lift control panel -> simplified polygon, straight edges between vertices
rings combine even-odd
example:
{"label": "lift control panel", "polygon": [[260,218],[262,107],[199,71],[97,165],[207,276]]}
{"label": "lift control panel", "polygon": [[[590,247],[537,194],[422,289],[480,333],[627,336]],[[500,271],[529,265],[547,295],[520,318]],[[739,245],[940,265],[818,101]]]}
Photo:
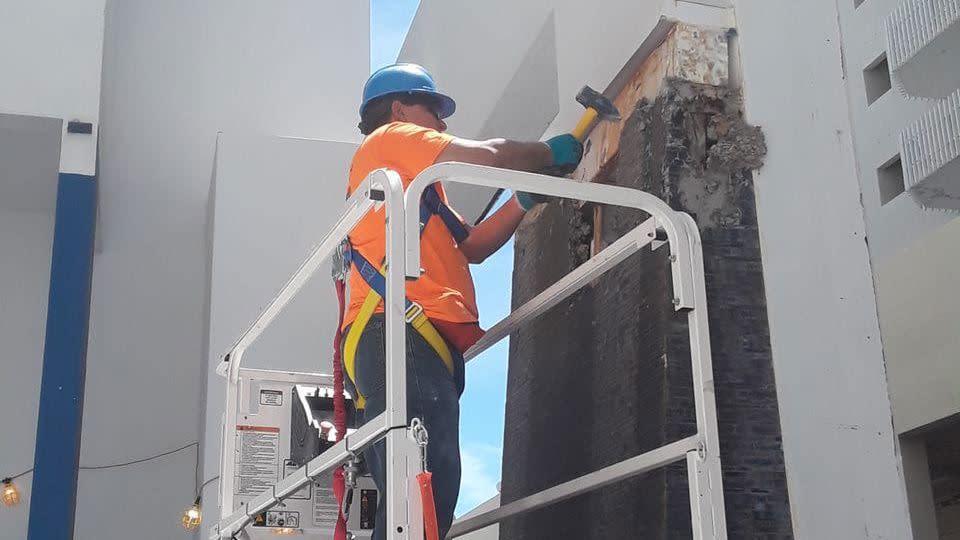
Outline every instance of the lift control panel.
{"label": "lift control panel", "polygon": [[[238,422],[225,431],[225,436],[234,437],[234,456],[224,456],[223,472],[233,475],[233,510],[242,509],[250,500],[271,489],[277,482],[299,470],[302,466],[334,444],[336,437],[334,422],[332,377],[327,375],[246,369],[240,369]],[[310,540],[332,540],[338,512],[338,504],[332,488],[332,471],[315,478],[281,504],[255,516],[247,531],[252,540],[274,538],[278,534],[294,534]],[[354,492],[350,498],[348,528],[358,540],[370,538],[378,499],[377,489],[362,465]],[[347,394],[348,434],[355,430],[357,420],[352,398]]]}

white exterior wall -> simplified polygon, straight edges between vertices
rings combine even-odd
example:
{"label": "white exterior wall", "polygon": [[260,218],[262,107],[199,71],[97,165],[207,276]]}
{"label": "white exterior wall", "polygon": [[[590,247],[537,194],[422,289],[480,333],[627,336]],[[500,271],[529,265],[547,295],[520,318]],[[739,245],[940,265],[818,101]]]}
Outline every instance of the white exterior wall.
{"label": "white exterior wall", "polygon": [[[224,398],[225,379],[212,373],[223,356],[273,298],[335,222],[342,211],[350,161],[357,144],[351,143],[224,133],[218,143],[212,233],[211,294],[209,316],[210,334],[207,357],[210,373],[207,383],[204,469],[207,478],[217,474]],[[330,276],[329,263],[325,262],[315,275],[243,357],[243,367],[331,373],[334,336],[337,324],[338,304]],[[217,481],[204,490],[209,503],[217,500]]]}
{"label": "white exterior wall", "polygon": [[853,128],[855,151],[860,173],[863,201],[872,258],[876,262],[881,262],[911,244],[920,236],[937,228],[958,215],[956,213],[924,210],[905,192],[886,204],[881,205],[876,169],[899,153],[899,134],[931,108],[932,101],[905,97],[895,86],[872,104],[868,104],[863,71],[882,55],[886,55],[886,45],[884,20],[899,4],[901,0],[865,0],[856,8],[852,0],[837,3],[843,41],[844,67],[848,82],[846,89],[850,105],[850,120]]}
{"label": "white exterior wall", "polygon": [[838,2],[853,137],[860,177],[869,246],[875,274],[884,353],[889,377],[895,427],[898,433],[904,433],[960,412],[960,364],[957,360],[958,340],[956,329],[960,290],[948,285],[960,261],[960,228],[956,212],[923,209],[905,192],[881,206],[877,169],[899,153],[899,134],[931,108],[933,101],[905,97],[896,86],[869,105],[862,71],[886,52],[884,20],[900,2],[896,0],[866,0],[856,8],[853,2]]}
{"label": "white exterior wall", "polygon": [[[602,93],[663,15],[720,26],[729,25],[732,20],[728,11],[703,4],[729,5],[727,0],[703,0],[693,3],[671,0],[607,0],[600,2],[585,2],[574,0],[526,0],[520,3],[500,0],[468,4],[438,0],[422,0],[399,56],[400,60],[423,64],[433,73],[441,89],[458,100],[458,111],[448,121],[450,132],[459,136],[477,138],[504,137],[530,140],[562,133],[573,128],[584,109],[574,98],[585,83]],[[451,199],[463,215],[472,217],[479,214],[494,192],[490,190],[455,185],[449,189]]]}
{"label": "white exterior wall", "polygon": [[[96,151],[96,136],[99,116],[102,50],[105,0],[32,0],[25,2],[5,2],[0,5],[0,50],[5,51],[0,60],[0,113],[45,116],[64,119],[60,171],[90,175],[94,174]],[[67,122],[74,119],[95,124],[93,135],[66,134]]]}
{"label": "white exterior wall", "polygon": [[[0,457],[0,475],[14,475],[32,467],[34,455],[44,341],[54,218],[51,212],[29,211],[12,211],[4,209],[0,211],[0,325],[0,342],[3,346],[0,362],[5,387],[0,394],[0,433],[4,433]],[[13,508],[3,508],[0,540],[17,540],[26,538],[30,504],[23,503]],[[23,501],[29,501],[33,476],[26,475],[15,480]]]}
{"label": "white exterior wall", "polygon": [[514,109],[514,122],[503,125],[502,133],[483,133],[483,128],[498,105],[508,109],[522,104],[501,101],[522,62],[546,23],[555,26],[556,79],[531,80],[526,83],[547,97],[558,91],[559,108],[544,135],[553,135],[572,129],[584,109],[574,98],[582,86],[587,84],[602,92],[663,14],[721,25],[730,21],[725,11],[700,4],[704,3],[729,4],[723,0],[690,3],[667,0],[609,0],[593,3],[570,0],[532,0],[521,2],[496,1],[468,4],[438,0],[422,0],[399,56],[401,60],[422,63],[436,75],[439,86],[458,100],[458,111],[448,122],[451,132],[465,136],[516,136],[513,131],[524,131],[532,116],[539,123],[540,117],[527,109]]}
{"label": "white exterior wall", "polygon": [[[206,232],[217,132],[224,130],[335,138],[354,138],[359,89],[369,71],[368,5],[347,0],[259,2],[253,0],[177,1],[118,0],[107,3],[102,106],[99,245],[95,259],[83,437],[82,464],[103,463],[144,457],[202,439],[207,365],[206,327],[210,247]],[[195,448],[142,465],[81,475],[78,495],[76,535],[78,539],[136,538],[167,540],[185,536],[178,519],[194,495]],[[216,473],[218,438],[203,440],[211,467],[201,467],[205,479]],[[216,499],[207,490],[205,530],[216,513]],[[273,179],[267,174],[261,180],[268,185]]]}
{"label": "white exterior wall", "polygon": [[[0,431],[3,435],[0,445],[0,477],[17,475],[33,467],[46,326],[61,130],[59,120],[0,114],[0,347],[0,370],[4,383],[0,396]],[[13,508],[2,508],[0,540],[26,539],[30,505],[22,504]],[[27,474],[14,480],[23,501],[29,500],[32,487],[32,475]]]}
{"label": "white exterior wall", "polygon": [[[879,328],[851,128],[836,9],[833,3],[813,9],[801,2],[736,2],[743,69],[733,72],[732,80],[744,82],[748,120],[765,128],[771,152],[756,181],[769,316],[794,528],[797,539],[910,538],[907,507],[895,444]],[[526,85],[541,87],[548,100],[558,85],[559,112],[545,134],[570,130],[581,110],[572,97],[585,82],[602,91],[638,47],[662,13],[706,25],[723,25],[728,15],[706,5],[724,2],[523,2],[486,2],[482,6],[423,0],[400,58],[424,63],[436,73],[439,83],[459,100],[460,112],[450,121],[451,131],[466,136],[514,135],[530,123],[539,124],[543,110],[502,99],[544,23],[552,15],[555,19],[557,80],[550,80],[548,70]],[[483,133],[485,124],[494,116],[512,118],[500,133]]]}
{"label": "white exterior wall", "polygon": [[[27,2],[5,2],[0,5],[0,116],[0,345],[0,366],[5,384],[0,396],[0,432],[0,476],[16,474],[33,467],[44,346],[58,172],[92,175],[95,167],[96,137],[99,115],[104,0],[39,0]],[[21,505],[11,509],[3,508],[0,540],[20,540],[27,536],[32,474],[14,480],[21,494]],[[66,135],[67,121],[76,119],[94,124],[94,135]]]}
{"label": "white exterior wall", "polygon": [[764,128],[770,150],[764,167],[755,174],[768,310],[794,532],[801,539],[840,538],[911,538],[906,501],[896,452],[865,229],[853,147],[836,9],[833,5],[816,8],[785,0],[773,2],[738,2],[737,7],[747,120]]}

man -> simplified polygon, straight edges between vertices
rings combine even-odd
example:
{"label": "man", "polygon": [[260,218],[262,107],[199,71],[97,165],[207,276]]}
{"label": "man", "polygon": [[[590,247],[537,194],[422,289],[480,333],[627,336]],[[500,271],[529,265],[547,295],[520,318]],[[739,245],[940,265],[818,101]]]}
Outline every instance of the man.
{"label": "man", "polygon": [[[408,415],[422,419],[429,433],[427,465],[431,472],[441,539],[451,526],[460,483],[459,422],[459,397],[463,390],[463,352],[482,336],[469,264],[480,263],[504,245],[538,198],[520,192],[476,227],[468,227],[453,211],[447,210],[445,192],[438,184],[435,195],[444,208],[428,220],[421,233],[422,277],[407,284],[407,299],[422,307],[424,317],[407,325]],[[405,189],[422,170],[436,163],[455,161],[525,171],[572,172],[582,157],[582,145],[570,135],[562,135],[543,142],[523,142],[500,139],[477,141],[447,135],[444,119],[455,113],[455,100],[439,92],[430,74],[418,64],[397,64],[374,72],[364,87],[359,128],[365,136],[351,164],[348,192],[352,192],[373,169],[388,168],[400,173]],[[385,411],[385,335],[382,302],[356,265],[350,275],[350,299],[345,318],[344,368],[360,399],[365,401],[364,418],[372,418]],[[360,259],[369,270],[382,264],[385,254],[384,214],[370,212],[349,235],[355,266]],[[382,441],[364,455],[381,494],[385,494],[385,445]],[[373,539],[385,539],[385,505],[379,501]]]}

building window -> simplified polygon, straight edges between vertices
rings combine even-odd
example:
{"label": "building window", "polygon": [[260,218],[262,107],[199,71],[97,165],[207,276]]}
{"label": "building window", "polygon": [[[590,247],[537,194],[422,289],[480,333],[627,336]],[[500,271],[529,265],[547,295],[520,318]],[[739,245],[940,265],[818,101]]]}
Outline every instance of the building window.
{"label": "building window", "polygon": [[877,172],[881,205],[885,205],[892,200],[905,191],[904,175],[900,156],[899,154],[878,168]]}
{"label": "building window", "polygon": [[868,104],[872,104],[878,99],[889,91],[892,87],[887,57],[885,52],[864,70],[864,79]]}

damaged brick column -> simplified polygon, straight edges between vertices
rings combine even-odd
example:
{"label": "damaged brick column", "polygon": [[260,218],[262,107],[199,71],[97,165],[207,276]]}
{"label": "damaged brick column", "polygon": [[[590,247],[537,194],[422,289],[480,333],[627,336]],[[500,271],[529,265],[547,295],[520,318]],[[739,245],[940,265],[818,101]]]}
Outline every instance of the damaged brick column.
{"label": "damaged brick column", "polygon": [[[617,133],[617,150],[590,179],[649,191],[694,217],[702,233],[729,538],[787,538],[792,536],[766,312],[753,183],[750,171],[760,166],[766,149],[761,131],[742,122],[739,96],[724,86],[693,83],[665,74],[652,100],[640,99]],[[502,504],[694,433],[695,424],[686,314],[674,312],[667,250],[641,251],[513,336],[511,340],[506,413]],[[507,522],[501,525],[502,540],[538,539],[691,538],[689,503],[685,464],[681,463]],[[574,201],[550,202],[527,220],[517,235],[513,291],[515,308],[589,258],[594,243],[609,244],[648,217],[640,212],[607,207],[601,214]]]}

